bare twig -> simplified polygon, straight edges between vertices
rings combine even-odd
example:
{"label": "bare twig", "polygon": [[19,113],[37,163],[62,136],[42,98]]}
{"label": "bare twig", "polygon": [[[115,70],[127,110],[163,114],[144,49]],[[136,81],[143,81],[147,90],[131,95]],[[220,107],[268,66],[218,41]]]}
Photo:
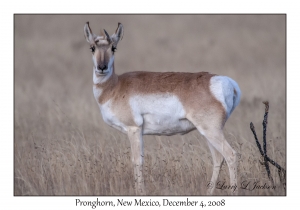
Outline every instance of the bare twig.
{"label": "bare twig", "polygon": [[257,146],[262,156],[264,156],[264,154],[260,144],[257,138],[256,131],[255,133],[255,128],[252,122],[250,124],[250,128],[252,131],[254,135],[254,137],[256,141]]}
{"label": "bare twig", "polygon": [[267,122],[268,117],[269,103],[270,102],[267,101],[263,102],[265,105],[265,112],[264,119],[262,125],[263,123],[263,148],[264,156],[263,154],[264,159],[264,163],[267,173],[269,179],[273,182],[273,177],[272,179],[271,175],[268,162],[267,160],[267,156],[266,139]]}
{"label": "bare twig", "polygon": [[262,164],[264,164],[268,175],[268,177],[274,185],[274,182],[270,172],[270,170],[268,162],[269,162],[277,168],[278,170],[279,175],[281,183],[282,183],[284,188],[285,188],[286,184],[286,170],[273,160],[268,157],[267,155],[266,136],[267,127],[268,119],[269,103],[270,102],[267,101],[263,102],[265,105],[265,113],[263,123],[263,150],[257,138],[256,131],[255,133],[255,128],[252,122],[250,124],[250,128],[253,133],[257,146],[264,160]]}

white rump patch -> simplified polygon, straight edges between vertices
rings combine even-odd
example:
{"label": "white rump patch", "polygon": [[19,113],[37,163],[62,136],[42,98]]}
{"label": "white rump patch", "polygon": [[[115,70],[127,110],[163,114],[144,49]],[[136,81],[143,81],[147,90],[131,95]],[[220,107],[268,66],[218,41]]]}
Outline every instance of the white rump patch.
{"label": "white rump patch", "polygon": [[[240,90],[236,82],[230,78],[225,76],[213,76],[210,81],[210,89],[213,94],[218,101],[222,104],[225,110],[227,118],[228,120],[228,118],[234,109],[238,104],[240,99]],[[235,95],[234,91],[235,89],[236,93]]]}

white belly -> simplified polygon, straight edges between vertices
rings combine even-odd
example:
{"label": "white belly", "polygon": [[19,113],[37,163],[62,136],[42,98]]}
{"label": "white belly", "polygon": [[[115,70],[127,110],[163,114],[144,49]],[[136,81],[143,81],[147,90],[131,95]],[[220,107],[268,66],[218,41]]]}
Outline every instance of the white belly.
{"label": "white belly", "polygon": [[151,114],[144,116],[143,133],[143,134],[154,135],[169,135],[180,134],[184,134],[194,129],[195,129],[194,125],[189,121],[186,119],[182,119],[171,117],[173,118],[169,118],[166,116],[159,116]]}
{"label": "white belly", "polygon": [[137,125],[142,125],[143,129],[143,134],[168,135],[172,135],[180,133],[183,134],[195,129],[194,125],[186,119],[186,113],[181,103],[177,97],[173,95],[169,94],[165,94],[161,95],[155,95],[139,96],[135,96],[130,99],[130,106],[131,106],[134,119]]}

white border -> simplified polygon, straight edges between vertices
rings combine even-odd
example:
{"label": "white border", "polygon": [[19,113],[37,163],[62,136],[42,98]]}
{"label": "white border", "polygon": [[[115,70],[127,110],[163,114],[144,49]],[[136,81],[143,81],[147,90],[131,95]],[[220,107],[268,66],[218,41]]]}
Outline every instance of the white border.
{"label": "white border", "polygon": [[[247,1],[207,1],[203,2],[197,1],[171,1],[167,2],[152,0],[146,4],[142,1],[118,1],[114,0],[104,7],[107,13],[199,13],[287,13],[287,19],[287,110],[287,145],[288,175],[287,182],[288,186],[287,197],[225,197],[227,206],[225,208],[230,209],[237,206],[245,208],[256,206],[260,208],[267,207],[274,209],[282,209],[288,205],[298,205],[298,201],[299,181],[297,178],[298,172],[299,136],[297,132],[299,121],[299,103],[297,103],[297,98],[299,91],[297,74],[299,75],[299,36],[300,19],[296,4],[279,1],[270,1],[252,0],[251,3]],[[14,197],[13,194],[13,86],[13,13],[103,13],[100,3],[104,1],[86,1],[81,4],[69,1],[64,2],[55,0],[48,3],[37,1],[14,1],[3,3],[1,10],[1,55],[1,99],[1,151],[0,155],[1,165],[1,205],[3,209],[23,209],[27,207],[31,209],[77,209],[80,207],[75,207],[75,199],[81,197]],[[210,197],[191,197],[191,199],[209,201]],[[145,199],[162,199],[167,197],[145,197]],[[172,199],[182,200],[186,197],[169,197]],[[213,197],[214,200],[222,199],[222,197]],[[82,197],[84,199],[88,201],[89,197]],[[108,201],[111,197],[104,197]],[[116,200],[117,196],[110,199]],[[124,197],[132,199],[135,197]]]}

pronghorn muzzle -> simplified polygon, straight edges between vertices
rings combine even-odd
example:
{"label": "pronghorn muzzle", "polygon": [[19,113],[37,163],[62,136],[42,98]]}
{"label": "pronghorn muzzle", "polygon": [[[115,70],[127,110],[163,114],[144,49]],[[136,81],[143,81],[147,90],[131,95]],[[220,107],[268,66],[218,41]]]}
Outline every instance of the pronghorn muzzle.
{"label": "pronghorn muzzle", "polygon": [[97,69],[100,70],[102,70],[103,71],[107,69],[107,65],[105,64],[99,64],[98,66],[97,64]]}

